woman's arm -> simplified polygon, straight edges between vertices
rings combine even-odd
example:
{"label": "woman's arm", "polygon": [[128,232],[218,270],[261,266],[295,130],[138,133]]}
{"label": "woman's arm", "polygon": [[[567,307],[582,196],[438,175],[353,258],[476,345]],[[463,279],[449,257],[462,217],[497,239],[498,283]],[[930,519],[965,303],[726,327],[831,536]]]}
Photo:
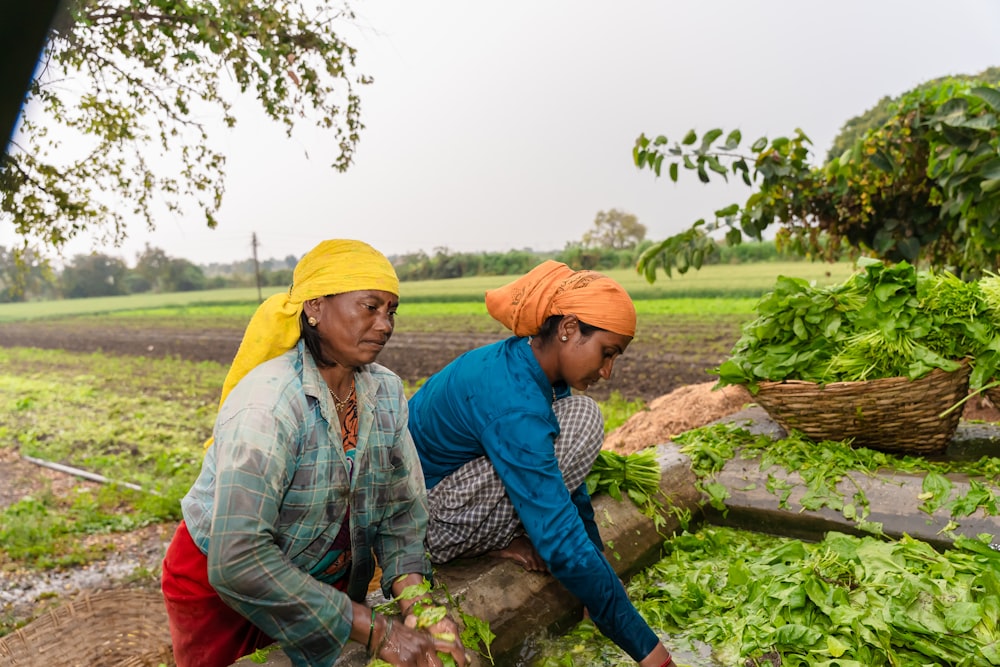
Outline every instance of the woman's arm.
{"label": "woman's arm", "polygon": [[[217,462],[214,506],[208,545],[208,572],[211,585],[227,603],[288,650],[298,650],[318,661],[338,654],[352,633],[352,604],[345,594],[316,580],[293,564],[278,545],[278,540],[289,538],[278,534],[282,504],[296,469],[296,448],[309,424],[295,425],[285,412],[273,410],[274,399],[258,405],[251,396],[240,396],[246,387],[238,386],[229,399],[241,399],[246,407],[223,414],[216,427],[214,448]],[[317,485],[314,500],[300,495],[303,506],[325,506],[327,486]],[[315,526],[302,525],[301,530],[316,530]]]}
{"label": "woman's arm", "polygon": [[508,415],[489,426],[483,434],[483,444],[529,537],[551,573],[581,601],[600,630],[639,662],[658,646],[658,639],[631,603],[617,575],[587,531],[584,522],[565,485],[554,451],[552,426],[540,416],[529,414]]}

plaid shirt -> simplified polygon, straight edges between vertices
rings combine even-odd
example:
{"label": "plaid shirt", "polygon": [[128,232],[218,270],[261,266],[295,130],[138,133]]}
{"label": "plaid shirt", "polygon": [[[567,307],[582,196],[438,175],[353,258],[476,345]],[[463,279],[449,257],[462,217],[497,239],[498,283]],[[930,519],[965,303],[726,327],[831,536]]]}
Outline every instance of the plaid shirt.
{"label": "plaid shirt", "polygon": [[[377,363],[363,367],[355,376],[359,413],[359,429],[353,476],[342,447],[341,430],[325,383],[300,340],[296,348],[255,368],[235,387],[219,411],[212,445],[207,452],[200,475],[182,502],[183,516],[194,541],[207,556],[209,581],[224,600],[280,644],[295,664],[333,664],[349,637],[352,619],[350,599],[362,601],[374,572],[373,551],[383,569],[382,588],[388,597],[394,578],[411,572],[431,576],[423,543],[428,518],[423,476],[407,427],[408,413],[400,379]],[[330,549],[349,509],[353,559],[347,596],[307,574]]]}

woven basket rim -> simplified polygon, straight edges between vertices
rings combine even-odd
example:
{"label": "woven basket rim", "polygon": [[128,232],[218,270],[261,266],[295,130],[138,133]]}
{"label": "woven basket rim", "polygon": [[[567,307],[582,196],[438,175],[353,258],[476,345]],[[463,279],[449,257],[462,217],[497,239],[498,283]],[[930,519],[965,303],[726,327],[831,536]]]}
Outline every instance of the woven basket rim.
{"label": "woven basket rim", "polygon": [[967,369],[971,372],[971,367],[967,359],[959,360],[960,367],[954,370],[949,371],[936,367],[920,377],[911,379],[907,376],[893,376],[851,381],[840,381],[825,383],[791,378],[782,380],[762,380],[757,383],[760,388],[778,385],[812,386],[818,389],[845,387],[861,385],[870,385],[874,383],[883,384],[898,383],[902,384],[918,382],[924,380],[933,375],[949,375],[953,373],[960,373]]}
{"label": "woven basket rim", "polygon": [[44,664],[48,667],[66,667],[85,664],[144,666],[173,665],[169,627],[162,592],[146,588],[128,587],[87,592],[49,611],[22,627],[0,638],[0,664],[15,666]]}

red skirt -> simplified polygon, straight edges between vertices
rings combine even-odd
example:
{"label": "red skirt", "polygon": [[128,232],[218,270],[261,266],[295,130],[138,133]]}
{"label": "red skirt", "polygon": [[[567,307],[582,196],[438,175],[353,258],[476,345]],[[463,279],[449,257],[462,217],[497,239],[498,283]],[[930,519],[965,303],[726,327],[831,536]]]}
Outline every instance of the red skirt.
{"label": "red skirt", "polygon": [[228,667],[242,657],[275,642],[224,602],[208,582],[207,557],[199,550],[182,521],[179,525],[163,560],[161,587],[165,600],[173,646],[174,657],[178,667]]}

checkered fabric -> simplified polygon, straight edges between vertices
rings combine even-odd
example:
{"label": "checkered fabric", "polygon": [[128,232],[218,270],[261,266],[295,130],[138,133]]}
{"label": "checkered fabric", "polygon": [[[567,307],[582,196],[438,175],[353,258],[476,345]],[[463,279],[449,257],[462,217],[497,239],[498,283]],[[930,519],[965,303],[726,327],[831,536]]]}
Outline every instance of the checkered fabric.
{"label": "checkered fabric", "polygon": [[[469,462],[428,491],[429,515],[426,543],[432,562],[441,563],[460,557],[472,557],[506,547],[516,537],[524,533],[520,520],[507,495],[503,484],[488,458],[483,456]],[[560,434],[554,441],[555,454],[567,488],[571,493],[582,484],[590,471],[603,443],[603,416],[593,399],[583,396],[570,396],[553,402],[553,409],[560,426]]]}

